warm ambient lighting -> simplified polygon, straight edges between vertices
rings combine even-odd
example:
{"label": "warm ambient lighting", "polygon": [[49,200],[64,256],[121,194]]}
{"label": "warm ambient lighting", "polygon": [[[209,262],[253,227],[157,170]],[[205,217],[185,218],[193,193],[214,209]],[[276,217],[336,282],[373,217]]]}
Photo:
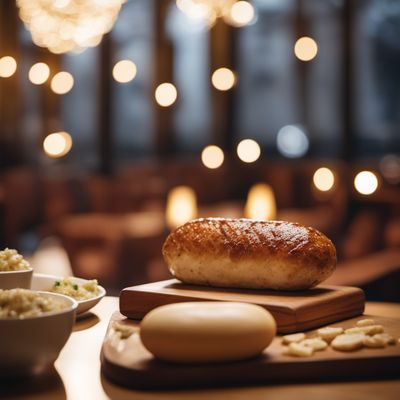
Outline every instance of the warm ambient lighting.
{"label": "warm ambient lighting", "polygon": [[50,69],[49,69],[48,65],[42,62],[40,62],[35,64],[30,68],[28,76],[30,81],[34,84],[36,85],[40,85],[46,82],[49,77],[50,73]]}
{"label": "warm ambient lighting", "polygon": [[230,89],[234,86],[236,80],[235,75],[230,69],[223,67],[218,69],[213,72],[211,80],[214,87],[219,90],[222,91],[226,91]]}
{"label": "warm ambient lighting", "polygon": [[158,104],[163,107],[167,107],[173,105],[177,98],[177,91],[174,85],[170,83],[161,83],[156,89],[155,94],[155,98]]}
{"label": "warm ambient lighting", "polygon": [[243,162],[250,163],[254,162],[260,157],[261,151],[259,144],[255,141],[251,139],[244,139],[238,144],[237,148],[237,152],[238,156]]}
{"label": "warm ambient lighting", "polygon": [[54,93],[59,94],[65,94],[69,92],[72,88],[74,84],[74,80],[73,76],[69,73],[64,71],[58,73],[52,78],[51,83],[51,88]]}
{"label": "warm ambient lighting", "polygon": [[183,224],[192,219],[196,218],[197,214],[197,204],[196,195],[193,189],[187,186],[178,186],[173,189],[168,193],[166,213],[166,221],[168,226],[173,229]]}
{"label": "warm ambient lighting", "polygon": [[205,147],[202,152],[201,157],[203,163],[207,168],[214,169],[218,168],[223,164],[224,158],[224,153],[222,149],[217,146],[213,145],[212,145]]}
{"label": "warm ambient lighting", "polygon": [[244,212],[246,218],[256,219],[261,220],[270,220],[276,218],[276,203],[274,194],[273,189],[268,185],[263,183],[259,183],[252,186],[248,194]]}
{"label": "warm ambient lighting", "polygon": [[356,176],[354,180],[354,186],[357,191],[361,194],[365,195],[369,195],[375,192],[378,187],[378,181],[377,177],[373,172],[369,171],[360,171]]}
{"label": "warm ambient lighting", "polygon": [[114,67],[112,72],[114,79],[118,82],[122,83],[126,83],[132,81],[135,77],[137,72],[137,68],[136,66],[132,61],[128,60],[122,60],[118,62],[117,62]]}
{"label": "warm ambient lighting", "polygon": [[327,191],[331,190],[334,185],[335,181],[335,178],[333,173],[329,168],[323,167],[316,170],[313,176],[313,181],[314,185],[318,190],[323,191]]}
{"label": "warm ambient lighting", "polygon": [[72,139],[70,135],[66,132],[60,131],[62,132],[57,132],[49,134],[43,141],[43,148],[45,152],[48,156],[53,158],[57,158],[61,157],[65,155],[71,150],[72,146]]}
{"label": "warm ambient lighting", "polygon": [[276,141],[279,152],[283,155],[290,158],[297,158],[305,155],[308,150],[309,146],[309,141],[307,136],[301,127],[294,125],[286,125],[279,130]]}
{"label": "warm ambient lighting", "polygon": [[246,25],[250,23],[253,19],[255,14],[253,6],[249,2],[245,1],[237,1],[232,7],[228,16],[228,22],[232,25],[236,27],[241,27]]}
{"label": "warm ambient lighting", "polygon": [[17,64],[16,61],[13,57],[9,56],[5,56],[1,58],[0,59],[0,77],[5,78],[11,77],[15,72],[17,68]]}
{"label": "warm ambient lighting", "polygon": [[300,37],[296,42],[294,47],[294,51],[297,58],[303,61],[309,61],[316,57],[318,51],[318,47],[317,44],[314,39],[313,39],[309,37]]}

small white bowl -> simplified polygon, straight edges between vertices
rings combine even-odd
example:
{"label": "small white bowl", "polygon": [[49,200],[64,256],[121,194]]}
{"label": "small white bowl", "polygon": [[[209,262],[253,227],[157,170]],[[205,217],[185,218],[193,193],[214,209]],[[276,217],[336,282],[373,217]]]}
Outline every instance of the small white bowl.
{"label": "small white bowl", "polygon": [[[63,279],[63,277],[44,274],[38,273],[34,273],[31,286],[32,290],[46,291],[50,291],[56,281],[59,281]],[[98,285],[99,291],[98,295],[92,298],[85,300],[76,300],[78,304],[77,313],[78,317],[93,307],[105,296],[106,292],[102,286]],[[80,285],[88,281],[81,278],[75,277],[71,277],[72,282]]]}
{"label": "small white bowl", "polygon": [[21,288],[30,289],[33,271],[33,268],[28,269],[12,271],[0,271],[0,289],[6,289]]}
{"label": "small white bowl", "polygon": [[77,303],[74,299],[60,294],[44,292],[38,292],[43,296],[61,299],[66,305],[65,309],[48,313],[38,316],[21,319],[9,318],[0,318],[0,377],[11,377],[33,375],[41,372],[52,365],[67,341],[71,333],[75,320],[75,316],[77,307]]}

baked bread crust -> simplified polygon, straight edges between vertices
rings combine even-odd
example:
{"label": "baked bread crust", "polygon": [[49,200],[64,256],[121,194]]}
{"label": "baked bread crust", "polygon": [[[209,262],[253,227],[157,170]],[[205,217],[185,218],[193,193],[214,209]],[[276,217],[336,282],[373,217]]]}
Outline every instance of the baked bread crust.
{"label": "baked bread crust", "polygon": [[163,255],[169,269],[174,276],[185,283],[225,287],[234,287],[254,289],[301,290],[315,286],[330,276],[336,268],[336,251],[334,245],[325,235],[313,228],[294,223],[282,221],[263,221],[242,219],[204,218],[191,221],[179,227],[167,237],[163,247]]}

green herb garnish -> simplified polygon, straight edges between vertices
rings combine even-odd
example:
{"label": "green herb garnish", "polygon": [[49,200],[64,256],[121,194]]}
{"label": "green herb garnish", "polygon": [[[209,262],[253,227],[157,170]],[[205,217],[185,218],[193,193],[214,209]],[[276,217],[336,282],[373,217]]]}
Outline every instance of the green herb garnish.
{"label": "green herb garnish", "polygon": [[73,284],[73,288],[76,290],[78,290],[78,285],[77,284]]}
{"label": "green herb garnish", "polygon": [[54,286],[60,286],[61,282],[59,281],[55,281]]}

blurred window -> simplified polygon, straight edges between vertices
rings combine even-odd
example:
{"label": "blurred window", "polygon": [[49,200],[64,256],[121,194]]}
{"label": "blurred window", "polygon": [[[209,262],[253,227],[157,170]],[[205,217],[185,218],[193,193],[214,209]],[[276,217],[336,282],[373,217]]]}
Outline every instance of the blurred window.
{"label": "blurred window", "polygon": [[61,66],[62,70],[70,72],[74,78],[74,86],[72,90],[66,94],[59,97],[61,113],[60,117],[61,119],[56,130],[65,130],[70,134],[73,140],[73,146],[68,158],[72,163],[79,164],[80,168],[89,169],[96,168],[98,161],[98,81],[98,67],[99,47],[87,49],[82,54],[68,54],[62,57]]}
{"label": "blurred window", "polygon": [[341,60],[340,1],[328,1],[308,0],[302,1],[301,17],[304,26],[302,35],[310,36],[317,42],[318,48],[317,56],[305,64],[297,59],[294,53],[294,45],[300,34],[296,29],[299,2],[294,0],[277,1],[273,0],[255,0],[254,4],[257,10],[257,20],[253,25],[240,29],[237,42],[239,82],[237,94],[237,109],[238,123],[235,134],[237,138],[252,137],[261,143],[267,153],[277,154],[276,138],[281,128],[287,125],[299,125],[308,134],[314,152],[320,155],[337,156],[340,150],[341,118],[340,100],[341,92]]}
{"label": "blurred window", "polygon": [[239,29],[237,36],[238,84],[236,95],[236,108],[237,125],[234,133],[237,139],[250,137],[258,141],[269,151],[275,148],[275,137],[282,126],[301,122],[301,113],[299,107],[300,95],[296,67],[296,59],[293,53],[293,47],[295,40],[295,34],[293,25],[295,10],[295,0],[274,1],[258,0],[254,2],[258,14],[256,22],[252,25]]}
{"label": "blurred window", "polygon": [[199,152],[204,146],[210,142],[210,126],[212,117],[210,106],[210,78],[209,55],[209,31],[201,20],[192,18],[188,16],[177,8],[175,2],[172,2],[166,22],[166,33],[172,40],[174,52],[174,65],[173,78],[178,90],[178,101],[174,109],[173,129],[175,134],[177,150],[188,152]]}
{"label": "blurred window", "polygon": [[357,141],[357,154],[363,156],[381,155],[386,152],[400,152],[400,2],[396,0],[356,0],[357,5],[355,18],[353,43],[354,55],[354,68],[353,72],[355,93],[354,99]]}
{"label": "blurred window", "polygon": [[114,44],[112,66],[119,61],[126,59],[133,61],[137,68],[137,73],[132,81],[125,83],[118,83],[110,76],[112,80],[112,95],[113,100],[112,109],[114,142],[115,162],[131,160],[152,155],[154,151],[155,135],[153,123],[153,76],[154,32],[155,28],[154,23],[154,1],[130,0],[124,4],[111,34],[113,43]]}

